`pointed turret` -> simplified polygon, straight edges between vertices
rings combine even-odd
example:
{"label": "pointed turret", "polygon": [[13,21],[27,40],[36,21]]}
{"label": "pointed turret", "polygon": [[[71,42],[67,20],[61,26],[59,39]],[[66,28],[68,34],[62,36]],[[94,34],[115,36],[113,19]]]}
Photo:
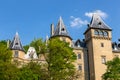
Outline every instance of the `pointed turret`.
{"label": "pointed turret", "polygon": [[91,23],[90,23],[89,27],[101,29],[105,29],[110,30],[112,29],[107,25],[106,25],[99,15],[96,13],[94,13],[92,17]]}
{"label": "pointed turret", "polygon": [[69,36],[68,32],[67,32],[66,28],[62,19],[62,18],[61,16],[56,27],[55,31],[54,32],[54,36],[58,36],[61,35],[65,36]]}
{"label": "pointed turret", "polygon": [[55,28],[55,31],[53,25],[50,27],[52,27],[51,31],[52,29],[52,34],[50,38],[55,38],[56,37],[63,41],[64,41],[70,44],[70,47],[72,43],[72,39],[69,35],[66,28],[62,19],[62,17],[60,17],[57,24]]}
{"label": "pointed turret", "polygon": [[106,24],[105,23],[100,16],[96,13],[94,13],[91,20],[90,24],[88,24],[88,28],[85,32],[84,34],[90,29],[99,29],[111,31],[112,29]]}
{"label": "pointed turret", "polygon": [[22,45],[19,37],[18,32],[16,32],[16,34],[13,40],[10,45],[10,49],[13,50],[17,50],[24,51],[24,49]]}

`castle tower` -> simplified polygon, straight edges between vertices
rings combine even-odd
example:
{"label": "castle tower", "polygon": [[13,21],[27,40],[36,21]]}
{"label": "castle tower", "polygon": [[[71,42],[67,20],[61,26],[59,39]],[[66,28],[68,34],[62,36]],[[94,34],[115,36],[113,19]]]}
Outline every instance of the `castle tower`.
{"label": "castle tower", "polygon": [[72,39],[69,35],[66,28],[62,19],[62,17],[60,17],[56,27],[54,31],[54,25],[52,23],[51,28],[51,38],[55,37],[59,37],[61,41],[62,40],[66,42],[70,43],[71,46],[72,40]]}
{"label": "castle tower", "polygon": [[92,17],[92,19],[89,25],[88,26],[88,27],[84,34],[85,36],[85,40],[87,48],[88,64],[89,76],[90,80],[102,80],[102,78],[101,78],[104,73],[105,73],[106,68],[105,64],[107,60],[108,61],[112,59],[112,47],[111,42],[112,44],[111,40],[112,36],[111,35],[111,30],[112,32],[111,28],[108,27],[101,18],[98,14],[94,13]]}
{"label": "castle tower", "polygon": [[13,53],[12,57],[14,58],[23,59],[24,57],[24,53],[25,55],[24,49],[21,43],[18,33],[16,31],[16,34],[10,45],[10,49],[11,49]]}

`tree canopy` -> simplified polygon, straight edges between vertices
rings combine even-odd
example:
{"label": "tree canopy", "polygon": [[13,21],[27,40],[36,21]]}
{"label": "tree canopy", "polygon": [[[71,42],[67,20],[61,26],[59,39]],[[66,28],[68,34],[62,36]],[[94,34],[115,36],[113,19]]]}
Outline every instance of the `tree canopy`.
{"label": "tree canopy", "polygon": [[12,54],[11,50],[8,49],[6,43],[7,45],[6,41],[0,41],[0,80],[32,80],[73,80],[72,76],[76,75],[75,70],[75,66],[74,68],[73,62],[75,61],[76,57],[76,55],[74,53],[72,48],[68,46],[70,45],[69,44],[63,41],[61,41],[57,38],[54,39],[50,39],[47,44],[41,39],[35,39],[29,44],[25,46],[26,50],[26,52],[29,47],[30,46],[35,47],[36,51],[38,55],[42,54],[44,56],[45,60],[46,63],[44,63],[36,61],[35,62],[31,61],[31,62],[26,64],[21,67],[19,67],[13,63],[12,62],[11,60]]}
{"label": "tree canopy", "polygon": [[39,56],[40,53],[41,55],[42,53],[47,63],[46,66],[46,70],[43,71],[47,72],[48,76],[47,80],[57,80],[66,79],[70,80],[70,78],[73,74],[74,76],[75,70],[75,66],[74,68],[73,62],[75,61],[76,57],[76,56],[73,52],[73,50],[70,46],[69,48],[69,44],[65,42],[60,40],[61,39],[55,38],[54,39],[50,39],[47,44],[46,46],[46,44],[43,40],[42,42],[42,39],[34,39],[30,44],[30,46],[35,47],[36,50]]}
{"label": "tree canopy", "polygon": [[1,40],[3,41],[0,41],[0,60],[4,62],[11,61],[12,55],[12,53],[10,49],[8,48],[7,47],[7,42],[5,40]]}
{"label": "tree canopy", "polygon": [[114,60],[109,61],[106,63],[107,69],[105,73],[104,73],[102,77],[103,77],[104,80],[120,80],[120,59],[117,57],[113,59]]}
{"label": "tree canopy", "polygon": [[51,39],[48,45],[49,52],[47,56],[47,60],[46,58],[48,65],[48,69],[50,77],[54,80],[69,79],[72,74],[73,76],[75,69],[73,64],[72,64],[76,58],[76,56],[73,52],[73,49],[69,47],[69,44],[65,42],[61,41],[57,38],[58,39]]}

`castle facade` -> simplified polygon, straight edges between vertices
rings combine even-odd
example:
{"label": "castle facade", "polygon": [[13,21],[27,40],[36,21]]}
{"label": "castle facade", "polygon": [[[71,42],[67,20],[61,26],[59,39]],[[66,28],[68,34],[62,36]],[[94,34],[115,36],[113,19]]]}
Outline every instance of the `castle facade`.
{"label": "castle facade", "polygon": [[[102,80],[102,76],[105,72],[107,67],[106,67],[105,63],[110,60],[111,60],[115,57],[120,57],[120,43],[112,42],[112,29],[106,24],[105,23],[98,14],[93,14],[91,21],[88,26],[88,27],[84,33],[85,39],[83,40],[77,39],[79,40],[73,41],[67,30],[61,17],[60,18],[57,24],[54,29],[54,24],[51,24],[51,34],[50,38],[58,37],[63,41],[68,42],[73,49],[73,52],[76,54],[77,58],[74,64],[77,70],[80,70],[82,73],[82,77],[78,80]],[[30,48],[26,55],[21,42],[18,34],[17,32],[13,40],[10,45],[10,49],[12,50],[13,54],[13,60],[19,60],[19,62],[29,62],[30,60],[30,56],[33,55],[34,59],[37,60],[41,61],[41,60],[45,61],[45,60],[42,56],[42,58],[37,57],[36,52],[34,48],[30,47]],[[26,56],[26,59],[25,57]]]}

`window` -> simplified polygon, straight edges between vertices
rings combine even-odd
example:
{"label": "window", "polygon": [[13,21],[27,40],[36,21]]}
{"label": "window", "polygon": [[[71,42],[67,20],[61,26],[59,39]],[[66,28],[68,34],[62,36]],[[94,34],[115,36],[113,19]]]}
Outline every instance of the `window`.
{"label": "window", "polygon": [[118,48],[120,48],[120,42],[118,45]]}
{"label": "window", "polygon": [[101,25],[103,23],[99,22],[98,25]]}
{"label": "window", "polygon": [[14,57],[18,57],[18,51],[15,51]]}
{"label": "window", "polygon": [[66,32],[64,28],[61,29],[61,33],[62,35],[66,34]]}
{"label": "window", "polygon": [[101,47],[104,47],[104,43],[101,43]]}
{"label": "window", "polygon": [[62,28],[61,31],[64,31],[66,29]]}
{"label": "window", "polygon": [[78,65],[78,70],[82,70],[82,65],[80,65],[82,64]]}
{"label": "window", "polygon": [[108,36],[108,32],[104,31],[104,37],[107,37]]}
{"label": "window", "polygon": [[18,45],[18,43],[15,43],[15,45]]}
{"label": "window", "polygon": [[99,31],[99,35],[102,36],[103,36],[103,32],[100,30]]}
{"label": "window", "polygon": [[96,29],[94,32],[94,35],[99,35],[99,33]]}
{"label": "window", "polygon": [[106,56],[101,56],[102,65],[103,64],[107,63],[106,62]]}
{"label": "window", "polygon": [[81,59],[81,54],[79,52],[77,58],[80,59]]}
{"label": "window", "polygon": [[66,42],[66,38],[64,37],[62,37],[62,41]]}

